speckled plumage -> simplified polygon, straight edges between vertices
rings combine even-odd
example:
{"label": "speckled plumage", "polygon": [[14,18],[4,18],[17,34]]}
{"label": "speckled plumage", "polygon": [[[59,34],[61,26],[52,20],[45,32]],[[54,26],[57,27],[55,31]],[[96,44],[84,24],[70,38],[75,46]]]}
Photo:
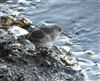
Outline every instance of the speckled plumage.
{"label": "speckled plumage", "polygon": [[29,33],[28,39],[37,46],[42,47],[47,47],[48,48],[52,47],[53,44],[57,38],[58,38],[62,31],[60,27],[58,25],[54,25],[51,27],[42,27],[34,29],[30,34]]}

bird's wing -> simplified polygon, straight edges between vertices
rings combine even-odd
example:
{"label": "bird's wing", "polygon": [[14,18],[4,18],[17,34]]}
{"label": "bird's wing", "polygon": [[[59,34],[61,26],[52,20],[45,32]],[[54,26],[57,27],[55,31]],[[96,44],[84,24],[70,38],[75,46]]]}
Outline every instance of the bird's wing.
{"label": "bird's wing", "polygon": [[51,28],[45,27],[40,27],[39,29],[46,33],[47,34],[48,34],[52,33]]}
{"label": "bird's wing", "polygon": [[32,32],[31,31],[31,36],[35,38],[39,39],[43,38],[45,34],[44,33],[44,32],[40,30],[36,30]]}
{"label": "bird's wing", "polygon": [[33,42],[34,43],[38,43],[44,38],[45,34],[42,30],[34,30],[36,31],[32,31],[29,36],[29,40]]}

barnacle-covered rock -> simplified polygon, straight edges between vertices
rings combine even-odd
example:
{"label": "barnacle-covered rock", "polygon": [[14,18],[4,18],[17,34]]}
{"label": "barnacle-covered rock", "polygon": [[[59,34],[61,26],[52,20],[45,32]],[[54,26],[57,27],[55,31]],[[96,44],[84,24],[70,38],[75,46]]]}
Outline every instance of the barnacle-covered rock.
{"label": "barnacle-covered rock", "polygon": [[28,18],[24,17],[23,17],[21,18],[20,18],[15,21],[15,25],[19,26],[20,27],[25,28],[30,27],[32,23]]}
{"label": "barnacle-covered rock", "polygon": [[[56,55],[57,59],[61,61],[62,63],[63,64],[67,66],[75,66],[73,65],[77,64],[77,60],[74,58],[72,58],[71,48],[70,48],[66,46],[63,46],[59,48],[54,49],[56,48],[53,48],[55,53],[53,55],[54,58],[55,56]],[[56,54],[57,52],[58,54],[57,56]]]}
{"label": "barnacle-covered rock", "polygon": [[15,22],[13,17],[11,16],[1,16],[0,19],[0,28],[7,29],[13,25],[14,25]]}
{"label": "barnacle-covered rock", "polygon": [[1,16],[0,19],[0,28],[6,29],[10,28],[10,27],[15,25],[23,28],[27,28],[31,26],[32,24],[32,23],[29,19],[25,17],[21,17],[17,15],[17,12],[13,12],[15,13],[11,13],[13,14],[9,16]]}
{"label": "barnacle-covered rock", "polygon": [[[45,48],[47,49],[42,48],[42,49],[39,48],[38,50],[34,49],[33,50],[34,46],[29,40],[28,40],[24,38],[20,37],[19,36],[19,40],[18,38],[16,43],[14,43],[10,44],[12,49],[12,53],[7,52],[6,54],[9,54],[8,57],[6,57],[5,61],[2,63],[7,63],[8,67],[9,65],[9,70],[11,70],[11,76],[15,79],[13,80],[11,78],[10,81],[56,81],[60,80],[58,81],[84,81],[83,78],[84,76],[80,73],[82,72],[77,70],[77,71],[72,68],[72,66],[74,66],[70,61],[66,60],[67,61],[65,62],[69,64],[66,64],[61,60],[61,55],[63,55],[62,60],[64,56],[67,57],[65,53],[61,52],[60,52],[59,48],[53,47],[52,50],[51,48],[52,52],[49,51],[49,49]],[[5,79],[1,80],[2,81],[9,81],[9,80],[3,80]],[[36,51],[36,53],[34,56],[34,52]],[[50,54],[47,53],[50,52]]]}
{"label": "barnacle-covered rock", "polygon": [[[0,63],[6,64],[6,66],[0,66],[0,81],[59,81],[84,81],[83,78],[84,77],[81,72],[80,70],[76,70],[72,68],[75,64],[77,64],[75,60],[71,58],[72,54],[71,56],[70,48],[68,47],[62,46],[64,47],[58,47],[54,46],[51,48],[50,49],[46,47],[39,47],[34,45],[34,43],[33,43],[25,37],[30,31],[32,29],[29,29],[29,32],[26,30],[25,29],[31,25],[31,21],[30,23],[26,18],[17,18],[16,16],[12,16],[14,19],[14,26],[11,24],[8,25],[8,22],[7,25],[8,27],[9,25],[9,29],[8,30],[0,29]],[[1,26],[2,27],[5,25]],[[2,60],[4,61],[1,61]]]}

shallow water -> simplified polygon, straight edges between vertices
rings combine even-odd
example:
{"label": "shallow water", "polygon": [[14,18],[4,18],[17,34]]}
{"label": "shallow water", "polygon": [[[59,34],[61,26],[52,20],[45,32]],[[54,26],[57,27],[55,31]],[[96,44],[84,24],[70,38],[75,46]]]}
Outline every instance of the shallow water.
{"label": "shallow water", "polygon": [[[0,7],[0,16],[5,14],[9,14],[16,10],[17,10],[30,19],[33,23],[33,25],[35,25],[42,21],[57,23],[57,24],[61,25],[62,29],[69,35],[71,40],[73,44],[72,45],[72,50],[75,51],[75,56],[86,61],[86,63],[85,64],[81,64],[81,67],[87,76],[86,79],[86,81],[100,81],[100,45],[100,8],[100,0],[58,0],[60,1],[56,0],[20,0],[5,0],[5,2],[2,0],[1,0]],[[84,51],[89,49],[93,51],[97,54],[93,56],[92,57],[85,54]],[[2,1],[4,2],[1,2]]]}

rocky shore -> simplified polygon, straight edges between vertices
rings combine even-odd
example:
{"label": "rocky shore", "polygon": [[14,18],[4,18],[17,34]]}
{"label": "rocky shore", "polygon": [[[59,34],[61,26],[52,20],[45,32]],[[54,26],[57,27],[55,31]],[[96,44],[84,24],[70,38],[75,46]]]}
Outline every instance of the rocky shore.
{"label": "rocky shore", "polygon": [[[54,46],[50,49],[46,48],[36,48],[34,44],[28,40],[25,36],[30,33],[29,29],[33,27],[32,26],[30,22],[26,19],[24,18],[23,17],[21,21],[20,17],[18,20],[14,19],[9,19],[12,17],[1,17],[0,30],[0,81],[84,81],[84,76],[80,69],[79,68],[78,70],[79,66],[75,58],[71,53],[71,50],[68,50],[66,49],[67,45],[66,46],[62,46],[60,47]],[[17,24],[14,22],[17,21]]]}

